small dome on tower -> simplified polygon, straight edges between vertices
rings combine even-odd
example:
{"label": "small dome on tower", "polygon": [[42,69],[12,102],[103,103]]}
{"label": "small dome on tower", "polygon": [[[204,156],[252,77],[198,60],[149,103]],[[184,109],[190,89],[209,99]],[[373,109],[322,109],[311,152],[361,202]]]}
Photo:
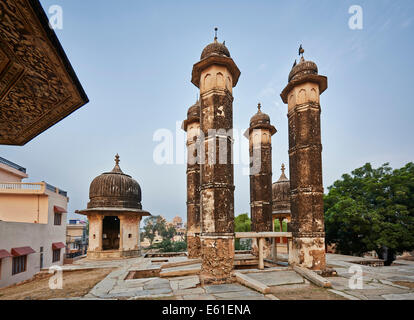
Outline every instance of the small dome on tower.
{"label": "small dome on tower", "polygon": [[311,61],[306,61],[302,55],[300,62],[293,67],[289,75],[288,79],[289,83],[292,80],[298,79],[303,76],[309,74],[313,74],[317,75],[318,73],[318,68],[315,62]]}
{"label": "small dome on tower", "polygon": [[88,204],[88,209],[97,208],[121,208],[142,209],[141,202],[141,188],[137,181],[130,176],[123,173],[119,165],[119,156],[117,153],[115,160],[115,166],[111,172],[107,172],[100,175],[93,180],[90,186],[89,195],[90,201]]}
{"label": "small dome on tower", "polygon": [[201,104],[199,99],[197,99],[197,102],[188,109],[187,115],[188,119],[193,118],[200,118],[200,108]]}
{"label": "small dome on tower", "polygon": [[261,109],[261,105],[259,102],[258,106],[258,110],[256,114],[250,119],[250,127],[252,127],[256,126],[260,124],[266,124],[270,125],[270,118],[267,114],[262,112]]}
{"label": "small dome on tower", "polygon": [[202,60],[212,55],[220,55],[228,57],[230,57],[230,53],[228,49],[225,45],[225,42],[221,43],[220,44],[217,40],[217,28],[215,28],[215,30],[216,34],[213,42],[206,46],[202,52],[200,60]]}
{"label": "small dome on tower", "polygon": [[273,211],[283,211],[290,210],[290,183],[289,179],[285,176],[285,166],[286,165],[282,164],[282,174],[277,182],[273,183],[272,188]]}

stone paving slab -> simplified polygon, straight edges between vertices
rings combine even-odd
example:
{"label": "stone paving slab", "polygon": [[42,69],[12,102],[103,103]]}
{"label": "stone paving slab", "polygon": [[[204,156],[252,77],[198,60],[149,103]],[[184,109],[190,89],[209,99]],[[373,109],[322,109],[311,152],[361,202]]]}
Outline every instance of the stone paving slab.
{"label": "stone paving slab", "polygon": [[392,294],[382,295],[383,298],[387,300],[414,300],[414,292],[409,292],[411,293],[401,294]]}
{"label": "stone paving slab", "polygon": [[222,284],[220,285],[213,285],[205,286],[204,288],[208,294],[215,294],[229,292],[242,292],[253,291],[251,290],[238,284]]}
{"label": "stone paving slab", "polygon": [[304,283],[304,279],[294,271],[273,271],[275,272],[253,273],[246,274],[247,276],[268,286],[276,286],[293,284],[297,284]]}
{"label": "stone paving slab", "polygon": [[182,296],[183,300],[217,300],[213,295],[207,294],[197,294],[195,295],[186,295]]}
{"label": "stone paving slab", "polygon": [[213,294],[216,298],[220,299],[231,300],[251,300],[255,298],[260,298],[264,300],[268,300],[268,299],[264,297],[264,295],[254,291],[246,291],[248,292],[242,291],[244,292],[231,292],[219,293]]}

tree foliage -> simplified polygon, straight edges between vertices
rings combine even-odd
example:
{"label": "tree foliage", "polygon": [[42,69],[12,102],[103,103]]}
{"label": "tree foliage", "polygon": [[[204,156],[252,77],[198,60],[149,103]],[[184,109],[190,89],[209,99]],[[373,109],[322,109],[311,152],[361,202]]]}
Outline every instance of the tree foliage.
{"label": "tree foliage", "polygon": [[151,246],[157,234],[160,235],[166,230],[166,224],[165,219],[160,216],[152,216],[148,217],[144,220],[143,235],[144,238],[148,238],[150,242]]}
{"label": "tree foliage", "polygon": [[[237,216],[234,221],[235,221],[235,232],[247,232],[251,231],[251,221],[247,213],[245,213]],[[240,239],[236,239],[235,242],[235,249],[238,250],[245,250],[250,249],[250,241],[246,246],[240,243]]]}
{"label": "tree foliage", "polygon": [[[328,188],[329,192],[324,198],[326,235],[327,243],[335,244],[338,251],[345,254],[360,255],[366,252],[374,250],[385,259],[387,264],[391,263],[397,254],[414,249],[414,163],[410,162],[402,168],[394,170],[387,163],[376,169],[374,169],[369,162],[360,168],[356,169],[350,174],[344,174],[341,180],[336,180],[332,186]],[[384,256],[384,250],[388,253]]]}

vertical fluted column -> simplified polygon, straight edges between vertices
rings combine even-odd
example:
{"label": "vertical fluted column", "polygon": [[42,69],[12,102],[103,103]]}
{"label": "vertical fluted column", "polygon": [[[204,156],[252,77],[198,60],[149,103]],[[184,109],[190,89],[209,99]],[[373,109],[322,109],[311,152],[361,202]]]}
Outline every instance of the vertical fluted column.
{"label": "vertical fluted column", "polygon": [[289,263],[298,265],[317,270],[322,270],[326,268],[323,199],[322,164],[321,151],[322,153],[320,118],[321,109],[318,96],[327,88],[327,78],[319,75],[316,64],[310,61],[305,61],[302,56],[300,63],[294,66],[289,76],[289,82],[281,95],[284,102],[288,104],[289,148],[289,155],[290,173],[292,228],[293,238],[289,250]]}
{"label": "vertical fluted column", "polygon": [[[269,232],[273,231],[272,222],[272,145],[271,138],[277,131],[275,127],[271,125],[269,116],[261,111],[261,104],[259,104],[257,113],[250,119],[250,126],[245,134],[249,139],[249,150],[251,162],[250,169],[250,200],[252,227],[252,232]],[[270,247],[270,241],[266,241],[264,245],[265,256],[269,256],[271,252]],[[254,241],[253,246],[253,252],[257,254],[257,245]]]}
{"label": "vertical fluted column", "polygon": [[193,66],[192,83],[200,89],[201,108],[200,117],[201,152],[200,185],[201,239],[202,266],[201,271],[201,279],[203,283],[224,283],[233,281],[232,274],[234,259],[234,188],[232,155],[233,133],[233,103],[232,88],[236,85],[240,72],[232,59],[225,45],[217,42],[217,36],[214,41],[204,49],[200,61]]}
{"label": "vertical fluted column", "polygon": [[199,159],[200,129],[200,103],[198,100],[196,104],[189,108],[187,115],[187,119],[183,122],[183,128],[187,133],[187,216],[187,238],[188,258],[197,258],[201,257],[201,249],[200,234],[201,230],[200,211],[200,163]]}

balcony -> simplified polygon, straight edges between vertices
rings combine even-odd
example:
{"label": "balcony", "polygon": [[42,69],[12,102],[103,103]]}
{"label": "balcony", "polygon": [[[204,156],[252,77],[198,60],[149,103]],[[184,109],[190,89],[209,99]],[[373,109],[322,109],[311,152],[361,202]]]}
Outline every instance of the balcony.
{"label": "balcony", "polygon": [[44,183],[8,183],[0,182],[0,193],[26,194],[44,194],[46,189],[46,184]]}

